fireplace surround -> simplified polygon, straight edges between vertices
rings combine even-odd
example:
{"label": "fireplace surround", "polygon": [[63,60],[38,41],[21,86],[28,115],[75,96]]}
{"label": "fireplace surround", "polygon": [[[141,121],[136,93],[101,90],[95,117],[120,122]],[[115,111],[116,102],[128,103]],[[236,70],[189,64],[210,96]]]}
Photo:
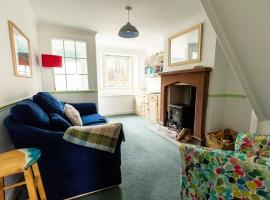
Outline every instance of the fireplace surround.
{"label": "fireplace surround", "polygon": [[193,138],[201,143],[202,146],[205,146],[205,122],[207,105],[208,95],[209,79],[211,68],[207,67],[201,67],[199,66],[192,69],[180,70],[176,71],[164,72],[160,73],[161,77],[161,102],[160,123],[166,126],[168,119],[168,111],[169,107],[168,102],[168,87],[172,85],[180,83],[189,85],[195,87],[196,89],[195,112],[193,134]]}

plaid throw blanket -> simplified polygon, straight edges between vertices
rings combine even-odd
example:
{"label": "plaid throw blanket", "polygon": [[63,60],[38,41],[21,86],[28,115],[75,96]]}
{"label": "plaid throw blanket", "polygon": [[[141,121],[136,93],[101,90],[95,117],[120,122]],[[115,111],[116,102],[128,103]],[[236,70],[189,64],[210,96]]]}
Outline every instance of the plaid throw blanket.
{"label": "plaid throw blanket", "polygon": [[122,129],[122,124],[120,123],[112,123],[110,124],[105,124],[93,126],[87,126],[83,127],[79,126],[75,126],[68,128],[64,134],[63,139],[69,142],[83,146],[97,149],[105,151],[112,153],[114,153],[117,141],[119,136]]}

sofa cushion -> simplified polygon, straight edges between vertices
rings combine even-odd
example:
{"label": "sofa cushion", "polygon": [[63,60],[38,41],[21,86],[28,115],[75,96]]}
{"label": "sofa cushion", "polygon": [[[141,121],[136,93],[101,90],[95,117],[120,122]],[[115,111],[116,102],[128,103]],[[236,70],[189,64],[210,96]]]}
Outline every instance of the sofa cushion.
{"label": "sofa cushion", "polygon": [[64,103],[60,101],[52,95],[46,92],[39,92],[39,93],[33,96],[33,101],[39,105],[45,112],[49,114],[50,113],[57,113],[61,115],[63,115],[64,107]]}
{"label": "sofa cushion", "polygon": [[105,123],[107,122],[107,119],[104,117],[98,114],[93,114],[89,115],[81,116],[82,121],[84,126],[87,125],[91,125]]}
{"label": "sofa cushion", "polygon": [[50,120],[48,115],[43,111],[41,107],[31,100],[30,99],[26,99],[17,103],[16,105],[11,108],[11,113],[14,120],[20,123],[29,125],[34,126],[40,128],[50,129]]}
{"label": "sofa cushion", "polygon": [[80,114],[72,105],[66,104],[65,103],[64,112],[65,116],[70,120],[73,126],[83,126],[83,125]]}
{"label": "sofa cushion", "polygon": [[57,131],[65,131],[70,127],[72,126],[64,117],[56,113],[50,113],[50,118],[51,122],[52,130]]}

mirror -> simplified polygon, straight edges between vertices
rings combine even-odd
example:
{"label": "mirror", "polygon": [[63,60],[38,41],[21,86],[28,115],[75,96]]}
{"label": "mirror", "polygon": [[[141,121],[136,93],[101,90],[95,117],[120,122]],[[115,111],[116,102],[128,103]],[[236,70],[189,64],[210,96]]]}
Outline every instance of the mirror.
{"label": "mirror", "polygon": [[193,63],[198,62],[201,60],[201,52],[202,28],[202,24],[199,24],[173,36],[169,38],[169,66],[177,66],[177,65]]}
{"label": "mirror", "polygon": [[12,21],[8,21],[9,27],[10,38],[12,53],[13,63],[14,73],[16,76],[27,77],[32,77],[32,68],[30,48],[30,42],[29,40],[23,33]]}

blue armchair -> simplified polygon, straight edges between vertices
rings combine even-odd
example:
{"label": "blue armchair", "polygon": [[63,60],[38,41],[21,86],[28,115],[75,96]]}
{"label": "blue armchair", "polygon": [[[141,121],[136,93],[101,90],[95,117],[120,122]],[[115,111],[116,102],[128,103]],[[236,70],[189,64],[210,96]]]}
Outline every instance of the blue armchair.
{"label": "blue armchair", "polygon": [[[120,172],[121,158],[120,148],[123,138],[123,131],[122,131],[118,140],[115,152],[112,154],[107,152],[81,146],[66,142],[63,138],[64,131],[54,131],[49,128],[51,127],[44,127],[44,122],[41,128],[37,121],[35,124],[23,123],[19,117],[18,119],[18,112],[10,112],[13,114],[5,119],[4,124],[7,129],[16,148],[37,148],[41,150],[42,154],[39,164],[46,193],[49,200],[58,200],[68,198],[98,190],[121,184],[121,170]],[[97,110],[95,104],[82,103],[80,104],[73,104],[74,107],[78,109],[83,118],[85,115],[84,124],[92,125],[106,122],[105,118],[97,114]],[[40,117],[46,118],[45,112],[40,115],[42,108],[36,108],[34,110],[40,111],[33,115],[33,108],[38,105],[31,100],[24,100],[21,104],[26,105],[30,110],[27,114],[24,109],[19,110],[24,117],[23,120],[27,120],[27,118],[31,118],[31,123],[35,122],[34,118],[40,121]],[[33,116],[38,114],[40,116]]]}

